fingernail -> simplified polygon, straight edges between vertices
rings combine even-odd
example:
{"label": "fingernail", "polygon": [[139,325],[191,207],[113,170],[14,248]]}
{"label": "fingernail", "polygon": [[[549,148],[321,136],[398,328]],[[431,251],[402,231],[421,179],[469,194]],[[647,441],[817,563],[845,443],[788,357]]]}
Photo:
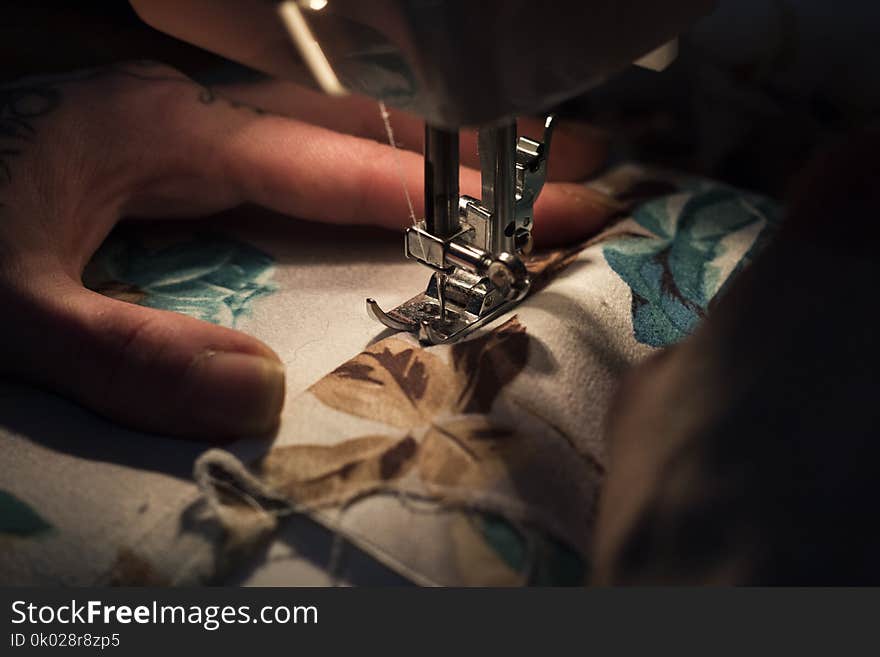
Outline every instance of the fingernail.
{"label": "fingernail", "polygon": [[285,387],[285,374],[282,364],[269,358],[241,353],[209,351],[197,356],[187,373],[184,385],[183,400],[197,430],[209,437],[213,432],[218,439],[266,433],[277,426],[284,399]]}

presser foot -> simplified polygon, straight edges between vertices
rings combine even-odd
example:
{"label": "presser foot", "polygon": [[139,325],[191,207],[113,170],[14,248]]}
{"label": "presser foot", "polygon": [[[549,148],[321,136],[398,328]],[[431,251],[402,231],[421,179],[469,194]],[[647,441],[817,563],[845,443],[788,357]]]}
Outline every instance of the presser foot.
{"label": "presser foot", "polygon": [[422,343],[437,345],[456,341],[509,310],[525,297],[530,287],[530,274],[519,256],[530,252],[532,242],[533,206],[545,182],[548,151],[555,119],[551,116],[545,120],[543,142],[517,136],[515,122],[481,128],[478,139],[481,165],[482,200],[458,195],[458,137],[441,129],[426,127],[425,160],[426,218],[407,229],[404,236],[404,251],[407,258],[419,262],[434,271],[426,291],[386,313],[374,299],[367,299],[367,313],[387,328],[414,333]]}
{"label": "presser foot", "polygon": [[446,291],[441,317],[441,303],[438,291],[437,277],[432,277],[426,292],[419,294],[390,311],[385,312],[372,297],[366,300],[367,311],[370,316],[390,329],[414,333],[423,344],[438,345],[456,341],[508,311],[525,297],[529,287],[528,282],[504,294],[485,279],[467,287],[461,287],[462,281],[453,276],[448,276],[444,284]]}

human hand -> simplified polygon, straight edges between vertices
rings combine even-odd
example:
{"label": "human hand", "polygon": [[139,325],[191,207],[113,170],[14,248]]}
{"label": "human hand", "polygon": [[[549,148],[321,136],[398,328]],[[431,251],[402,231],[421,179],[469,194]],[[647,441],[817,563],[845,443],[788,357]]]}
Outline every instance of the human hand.
{"label": "human hand", "polygon": [[[273,350],[246,334],[169,312],[133,305],[86,290],[81,281],[84,266],[121,217],[176,218],[208,215],[249,201],[297,217],[343,224],[371,224],[398,228],[410,222],[393,149],[369,138],[383,136],[378,108],[365,98],[334,101],[278,83],[229,90],[238,98],[247,95],[288,116],[273,115],[227,100],[163,65],[138,63],[25,82],[0,89],[0,302],[7,312],[0,328],[0,374],[24,379],[61,393],[106,416],[138,429],[215,440],[266,432],[277,423],[284,396],[284,370]],[[555,182],[546,186],[536,206],[536,242],[544,244],[587,236],[617,209],[612,202],[578,184]],[[555,142],[550,174],[557,181],[583,179],[596,167],[604,154],[598,137],[565,132],[563,127]],[[422,158],[405,148],[397,155],[415,207],[422,208]],[[420,147],[421,126],[416,120],[397,114],[392,118],[399,139],[410,147]],[[479,173],[470,167],[461,169],[461,192],[479,196]],[[463,165],[476,164],[475,147],[462,153]],[[476,136],[468,133],[462,140],[473,145]]]}

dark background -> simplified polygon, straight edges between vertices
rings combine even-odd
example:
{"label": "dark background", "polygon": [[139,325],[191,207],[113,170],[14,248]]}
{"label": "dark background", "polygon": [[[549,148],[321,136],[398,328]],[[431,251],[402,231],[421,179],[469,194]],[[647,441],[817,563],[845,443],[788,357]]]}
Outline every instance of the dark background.
{"label": "dark background", "polygon": [[[681,57],[662,75],[634,68],[584,97],[565,103],[563,113],[605,127],[615,138],[614,160],[632,159],[702,175],[779,198],[786,197],[793,177],[818,149],[846,134],[877,121],[880,94],[880,4],[865,2],[821,2],[817,0],[719,0],[718,9],[681,41]],[[33,0],[26,3],[3,2],[0,24],[0,81],[137,59],[155,59],[175,67],[203,83],[241,78],[248,70],[154,30],[139,19],[126,0],[94,0],[87,2]]]}
{"label": "dark background", "polygon": [[160,33],[142,22],[126,0],[28,0],[24,2],[1,2],[2,18],[0,22],[0,80],[8,81],[25,76],[69,71],[74,69],[98,66],[124,60],[156,59],[174,66],[194,76],[222,65],[223,59]]}

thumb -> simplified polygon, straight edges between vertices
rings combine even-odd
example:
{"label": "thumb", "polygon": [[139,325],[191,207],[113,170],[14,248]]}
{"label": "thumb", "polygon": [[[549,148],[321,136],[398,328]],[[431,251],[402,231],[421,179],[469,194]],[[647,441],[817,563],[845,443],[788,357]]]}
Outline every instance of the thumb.
{"label": "thumb", "polygon": [[12,373],[72,398],[106,416],[136,429],[211,440],[222,440],[268,432],[277,425],[285,390],[284,370],[276,354],[264,344],[247,335],[175,313],[147,308],[106,297],[83,288],[75,281],[64,276],[44,281],[37,289],[12,299],[11,306],[18,320],[0,329],[5,362]]}

